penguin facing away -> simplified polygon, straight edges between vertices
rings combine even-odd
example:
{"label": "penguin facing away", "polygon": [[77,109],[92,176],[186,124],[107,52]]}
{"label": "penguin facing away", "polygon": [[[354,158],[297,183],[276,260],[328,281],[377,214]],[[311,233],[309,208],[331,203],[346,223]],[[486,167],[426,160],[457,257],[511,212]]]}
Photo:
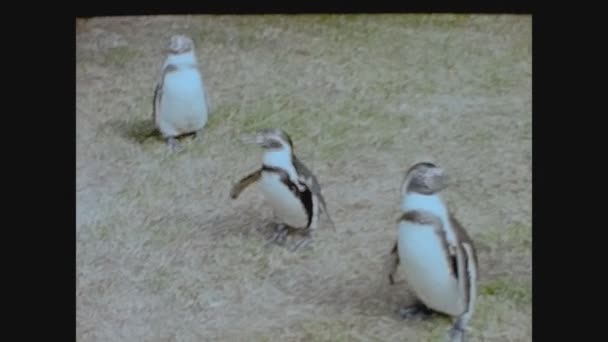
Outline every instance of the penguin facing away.
{"label": "penguin facing away", "polygon": [[449,210],[439,193],[447,187],[447,177],[443,169],[432,163],[422,162],[414,165],[408,170],[401,188],[402,198],[401,208],[403,213],[398,221],[399,233],[391,253],[394,257],[394,264],[389,276],[390,283],[394,284],[393,275],[398,269],[402,271],[405,279],[417,298],[417,304],[400,309],[400,315],[403,319],[417,317],[427,317],[433,313],[440,313],[452,317],[454,322],[449,335],[451,341],[465,341],[465,328],[473,315],[477,293],[478,262],[474,244],[467,232]]}
{"label": "penguin facing away", "polygon": [[230,193],[231,198],[235,199],[250,185],[257,182],[259,188],[273,208],[276,216],[280,219],[281,223],[275,223],[275,233],[269,242],[283,242],[286,238],[290,228],[304,233],[305,237],[294,244],[293,251],[309,243],[312,239],[312,231],[317,230],[320,213],[324,212],[331,226],[335,227],[332,220],[327,211],[326,203],[317,178],[294,153],[294,146],[291,138],[284,130],[273,128],[263,129],[252,135],[245,136],[240,140],[246,144],[256,144],[264,149],[263,160],[261,168],[247,175],[234,185]]}
{"label": "penguin facing away", "polygon": [[177,138],[187,135],[196,136],[205,126],[207,122],[209,109],[208,104],[208,94],[200,71],[195,53],[193,40],[189,37],[184,35],[173,35],[170,39],[166,48],[167,54],[154,90],[153,113],[153,122],[173,151],[177,148]]}

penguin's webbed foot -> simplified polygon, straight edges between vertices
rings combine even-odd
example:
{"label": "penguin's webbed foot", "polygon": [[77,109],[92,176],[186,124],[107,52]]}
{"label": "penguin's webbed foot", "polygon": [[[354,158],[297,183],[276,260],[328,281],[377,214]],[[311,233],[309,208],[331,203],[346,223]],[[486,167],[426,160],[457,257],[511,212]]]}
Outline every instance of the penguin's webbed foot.
{"label": "penguin's webbed foot", "polygon": [[465,330],[460,327],[455,325],[450,329],[449,334],[449,341],[452,342],[464,342],[466,341],[465,334]]}
{"label": "penguin's webbed foot", "polygon": [[287,237],[289,231],[288,227],[284,224],[275,224],[275,231],[272,237],[269,239],[268,244],[273,243],[284,244],[285,241]]}
{"label": "penguin's webbed foot", "polygon": [[312,237],[308,234],[302,238],[298,240],[293,243],[290,249],[293,253],[294,252],[299,249],[308,246],[312,241]]}
{"label": "penguin's webbed foot", "polygon": [[465,342],[466,340],[464,323],[463,323],[462,319],[458,319],[454,324],[450,330],[449,333],[449,341],[452,342]]}
{"label": "penguin's webbed foot", "polygon": [[168,138],[167,139],[167,144],[172,152],[175,153],[175,152],[179,152],[181,149],[180,145],[176,137],[170,137]]}
{"label": "penguin's webbed foot", "polygon": [[426,319],[433,315],[434,311],[429,308],[425,305],[421,303],[417,303],[417,304],[399,309],[399,314],[402,319],[411,319],[415,318]]}

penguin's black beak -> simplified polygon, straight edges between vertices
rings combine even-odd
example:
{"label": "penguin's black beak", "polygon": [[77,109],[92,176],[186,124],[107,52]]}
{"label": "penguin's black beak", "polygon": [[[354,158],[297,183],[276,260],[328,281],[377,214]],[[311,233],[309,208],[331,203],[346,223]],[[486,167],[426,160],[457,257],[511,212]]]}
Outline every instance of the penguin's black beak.
{"label": "penguin's black beak", "polygon": [[440,174],[439,173],[440,185],[442,189],[447,187],[450,185],[451,179],[449,175],[447,174],[442,170]]}
{"label": "penguin's black beak", "polygon": [[443,179],[444,186],[448,187],[451,183],[451,179],[448,175],[444,175],[444,181]]}
{"label": "penguin's black beak", "polygon": [[444,183],[448,184],[449,183],[451,179],[449,175],[450,174],[448,174],[444,171],[442,170],[440,174],[440,178],[441,176],[444,181]]}
{"label": "penguin's black beak", "polygon": [[436,192],[445,188],[449,185],[450,181],[450,179],[449,175],[445,172],[443,168],[437,167],[430,170],[431,183]]}

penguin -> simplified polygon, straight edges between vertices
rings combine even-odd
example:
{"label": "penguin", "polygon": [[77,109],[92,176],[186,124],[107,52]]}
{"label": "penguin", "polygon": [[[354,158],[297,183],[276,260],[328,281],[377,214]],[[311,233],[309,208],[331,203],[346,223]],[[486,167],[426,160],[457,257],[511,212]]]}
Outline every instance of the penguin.
{"label": "penguin", "polygon": [[153,109],[152,115],[154,124],[174,152],[178,147],[177,138],[188,135],[195,137],[207,124],[209,108],[208,103],[208,94],[200,71],[195,53],[193,40],[189,37],[184,35],[172,35],[169,40],[166,49],[167,54],[154,90]]}
{"label": "penguin", "polygon": [[319,220],[321,212],[325,213],[329,223],[335,230],[335,226],[327,210],[327,206],[317,177],[313,174],[303,162],[298,159],[294,152],[294,147],[291,137],[283,130],[275,128],[265,128],[253,134],[242,137],[241,141],[246,144],[256,144],[264,149],[263,159],[261,168],[245,176],[232,187],[230,193],[231,199],[237,199],[241,192],[254,183],[258,183],[259,188],[273,208],[276,216],[280,219],[280,223],[274,223],[275,233],[269,242],[281,242],[285,240],[290,228],[304,233],[305,237],[297,242],[292,248],[293,251],[308,244],[312,239],[312,231],[318,228]]}
{"label": "penguin", "polygon": [[449,333],[450,341],[464,341],[466,327],[474,312],[477,290],[478,261],[474,243],[466,231],[447,206],[439,193],[448,186],[448,178],[443,169],[435,164],[428,162],[418,162],[407,171],[401,189],[402,199],[401,206],[402,214],[398,220],[399,233],[391,251],[394,258],[393,268],[389,274],[389,283],[394,284],[393,274],[398,270],[402,271],[407,284],[409,284],[417,300],[416,304],[399,309],[401,319],[420,317],[426,318],[434,312],[452,317],[453,323]]}

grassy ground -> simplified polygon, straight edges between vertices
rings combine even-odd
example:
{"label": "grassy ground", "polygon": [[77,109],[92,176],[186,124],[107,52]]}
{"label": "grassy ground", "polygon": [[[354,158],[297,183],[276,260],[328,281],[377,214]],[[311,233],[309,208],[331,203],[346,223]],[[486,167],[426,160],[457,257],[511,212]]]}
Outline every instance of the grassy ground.
{"label": "grassy ground", "polygon": [[[447,331],[450,322],[441,318],[426,322],[401,322],[396,311],[412,299],[403,280],[389,287],[386,274],[387,257],[397,232],[399,188],[405,169],[420,158],[431,158],[449,171],[455,184],[446,190],[445,197],[478,245],[480,265],[480,297],[471,325],[471,341],[531,341],[531,18],[524,16],[420,15],[184,16],[100,18],[77,21],[77,339],[86,341],[436,341]],[[271,126],[284,128],[292,135],[298,156],[319,175],[337,231],[321,226],[311,248],[293,253],[279,246],[263,247],[273,213],[253,186],[234,202],[228,198],[229,187],[242,176],[260,165],[261,150],[237,142],[240,133]],[[152,93],[167,38],[177,32],[193,36],[212,102],[213,112],[203,138],[183,141],[184,151],[172,155],[157,136],[150,137]]]}

